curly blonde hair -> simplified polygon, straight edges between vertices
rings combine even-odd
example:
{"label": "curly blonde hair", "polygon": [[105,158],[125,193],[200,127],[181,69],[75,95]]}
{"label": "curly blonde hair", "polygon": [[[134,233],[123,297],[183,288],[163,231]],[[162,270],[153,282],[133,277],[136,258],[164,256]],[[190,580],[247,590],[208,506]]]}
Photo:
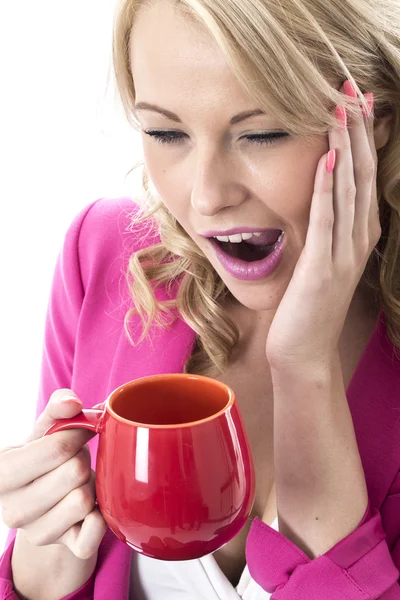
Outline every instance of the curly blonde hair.
{"label": "curly blonde hair", "polygon": [[[400,4],[397,0],[239,0],[172,0],[180,13],[207,31],[213,37],[242,86],[261,108],[284,123],[288,133],[307,139],[312,135],[326,135],[335,124],[333,109],[338,104],[345,105],[351,116],[354,110],[346,96],[332,86],[332,81],[350,79],[355,86],[361,102],[365,106],[363,95],[366,91],[374,93],[376,118],[393,114],[392,129],[388,143],[378,151],[377,185],[382,235],[368,262],[362,280],[373,292],[376,302],[384,309],[389,339],[400,349]],[[224,304],[233,297],[202,252],[154,193],[144,165],[143,174],[144,203],[134,217],[135,223],[145,222],[157,228],[161,241],[140,250],[130,257],[127,279],[134,305],[125,316],[125,330],[132,344],[140,343],[154,322],[159,326],[168,326],[162,315],[172,315],[174,308],[196,333],[197,344],[184,370],[216,377],[225,369],[238,338],[238,329],[224,311]],[[130,66],[130,41],[135,15],[150,0],[119,0],[115,14],[113,34],[113,64],[117,89],[128,121],[135,129],[139,126],[134,117],[135,89]],[[144,327],[140,340],[132,340],[128,331],[128,321],[134,311],[140,314]],[[155,297],[153,286],[165,285],[168,290],[177,281],[179,285],[175,298],[162,302]]]}

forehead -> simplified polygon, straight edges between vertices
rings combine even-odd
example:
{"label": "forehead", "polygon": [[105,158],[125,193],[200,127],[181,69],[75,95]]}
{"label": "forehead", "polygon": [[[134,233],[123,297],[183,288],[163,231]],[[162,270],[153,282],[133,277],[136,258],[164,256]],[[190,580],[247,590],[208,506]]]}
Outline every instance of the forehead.
{"label": "forehead", "polygon": [[139,11],[132,29],[130,54],[132,74],[138,100],[167,102],[171,99],[176,106],[177,97],[191,98],[191,102],[195,104],[197,99],[205,98],[209,101],[221,102],[222,98],[235,97],[235,107],[242,102],[248,107],[249,98],[232,72],[220,50],[211,36],[198,25],[176,12],[171,2],[167,0],[158,0],[150,6],[146,6]]}

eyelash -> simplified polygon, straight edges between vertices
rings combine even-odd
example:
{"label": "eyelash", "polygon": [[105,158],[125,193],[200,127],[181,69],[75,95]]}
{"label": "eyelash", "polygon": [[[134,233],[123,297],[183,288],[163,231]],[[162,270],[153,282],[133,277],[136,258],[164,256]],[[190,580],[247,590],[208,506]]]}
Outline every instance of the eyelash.
{"label": "eyelash", "polygon": [[[158,144],[179,144],[185,135],[181,132],[158,130],[144,130],[144,133],[154,139]],[[274,132],[267,134],[250,134],[241,139],[246,139],[253,144],[270,146],[276,143],[278,139],[289,136],[289,133],[279,132]]]}

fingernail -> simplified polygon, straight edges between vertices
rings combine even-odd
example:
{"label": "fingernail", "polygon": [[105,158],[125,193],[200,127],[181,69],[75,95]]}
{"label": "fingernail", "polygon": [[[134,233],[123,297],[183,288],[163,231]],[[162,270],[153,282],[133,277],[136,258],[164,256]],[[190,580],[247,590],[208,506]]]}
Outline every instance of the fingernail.
{"label": "fingernail", "polygon": [[364,96],[367,102],[368,106],[368,111],[367,113],[363,106],[361,107],[364,118],[367,118],[372,114],[374,105],[374,97],[372,93],[365,93]]}
{"label": "fingernail", "polygon": [[328,173],[332,173],[334,169],[336,160],[336,150],[334,149],[328,152],[326,160],[326,165],[327,171]]}
{"label": "fingernail", "polygon": [[337,118],[339,122],[339,126],[342,130],[346,130],[347,128],[347,114],[345,108],[342,106],[336,106],[335,110],[336,118]]}
{"label": "fingernail", "polygon": [[355,98],[359,97],[357,95],[357,93],[353,85],[350,80],[346,80],[343,85],[343,87],[345,94],[351,97]]}
{"label": "fingernail", "polygon": [[62,403],[66,402],[70,402],[81,403],[81,401],[75,396],[71,394],[64,394],[66,395],[62,395],[59,399],[58,397],[57,402]]}

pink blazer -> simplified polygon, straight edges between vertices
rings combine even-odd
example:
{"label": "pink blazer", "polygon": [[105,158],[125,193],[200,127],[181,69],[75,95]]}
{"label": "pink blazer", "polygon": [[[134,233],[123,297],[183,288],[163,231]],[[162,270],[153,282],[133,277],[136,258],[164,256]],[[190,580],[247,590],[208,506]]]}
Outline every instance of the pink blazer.
{"label": "pink blazer", "polygon": [[[153,328],[149,337],[137,347],[131,346],[123,330],[123,316],[131,303],[124,276],[130,254],[157,238],[157,232],[145,231],[142,226],[130,227],[129,214],[138,207],[130,198],[107,199],[102,197],[81,210],[69,227],[55,269],[46,320],[41,376],[36,417],[43,411],[52,392],[58,388],[72,388],[88,408],[106,399],[110,392],[126,381],[152,374],[181,372],[195,342],[195,332],[178,317],[170,331]],[[368,487],[370,507],[357,529],[322,556],[312,560],[285,537],[257,519],[253,521],[247,542],[247,561],[251,575],[276,600],[400,600],[399,572],[400,560],[400,361],[386,335],[385,318],[382,312],[347,390],[348,398]],[[133,551],[123,543],[108,529],[99,548],[98,561],[94,574],[84,586],[63,600],[127,600],[129,596],[130,565]],[[5,549],[0,559],[0,600],[16,600],[11,571],[11,559],[16,531],[10,530]],[[98,437],[88,442],[95,470]],[[138,317],[132,319],[130,333],[134,337],[142,328]],[[167,298],[165,289],[155,291],[159,298]]]}

